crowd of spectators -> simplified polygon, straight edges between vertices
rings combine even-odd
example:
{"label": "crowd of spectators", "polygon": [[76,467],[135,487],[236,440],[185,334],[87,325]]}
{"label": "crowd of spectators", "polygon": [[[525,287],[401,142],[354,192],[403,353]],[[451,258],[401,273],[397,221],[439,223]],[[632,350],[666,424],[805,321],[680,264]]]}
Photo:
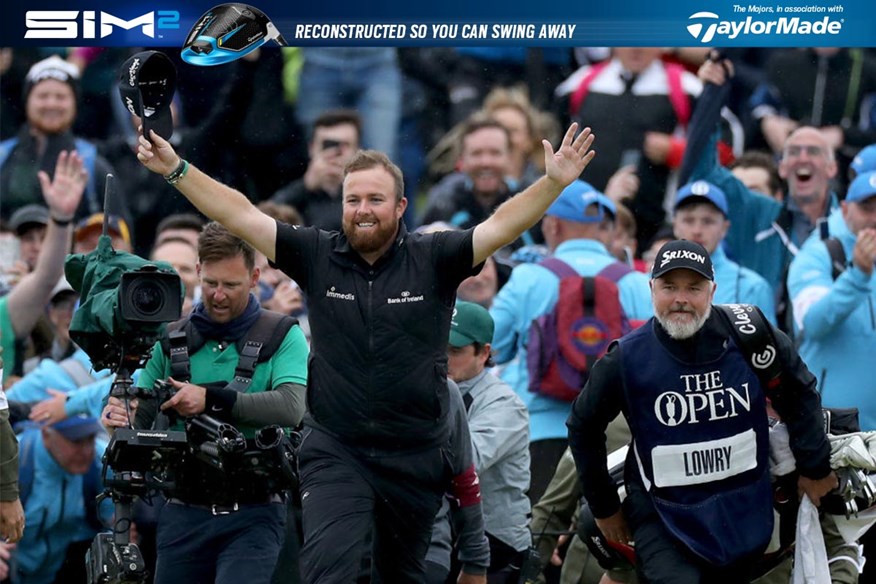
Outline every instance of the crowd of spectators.
{"label": "crowd of spectators", "polygon": [[[580,491],[566,447],[570,403],[529,391],[527,352],[530,323],[556,306],[561,277],[542,262],[556,257],[583,277],[612,271],[627,318],[641,322],[652,316],[648,278],[655,251],[672,238],[695,240],[708,251],[715,271],[716,303],[752,303],[794,339],[826,406],[859,409],[862,430],[876,430],[876,377],[866,373],[876,345],[876,289],[871,280],[876,254],[876,50],[853,48],[728,50],[724,62],[705,51],[637,47],[599,50],[362,48],[262,49],[223,67],[194,67],[174,58],[179,82],[173,105],[173,149],[215,179],[244,193],[261,211],[280,222],[334,231],[342,229],[344,168],[360,147],[384,152],[405,172],[406,230],[422,233],[473,228],[544,175],[543,138],[556,145],[561,129],[573,121],[593,129],[597,154],[580,179],[565,190],[537,224],[487,259],[479,273],[462,281],[457,296],[480,323],[474,338],[449,340],[450,378],[461,387],[472,432],[477,470],[482,474],[487,535],[493,554],[507,552],[503,582],[531,559],[520,540],[530,521],[522,510],[512,526],[496,521],[498,502],[485,500],[526,477],[528,503],[515,491],[515,510],[532,507],[534,547],[541,550],[547,582],[559,582],[564,538],[543,531],[573,529]],[[36,452],[38,473],[31,498],[22,500],[29,530],[35,530],[41,514],[52,517],[38,539],[31,531],[17,544],[0,542],[0,581],[14,575],[13,583],[81,581],[67,560],[80,557],[100,518],[88,505],[91,465],[104,448],[98,419],[113,376],[93,368],[67,332],[79,297],[62,276],[64,252],[89,253],[106,223],[114,248],[172,264],[185,284],[184,314],[202,303],[197,237],[206,220],[183,195],[137,160],[137,120],[121,105],[116,86],[117,68],[135,49],[1,49],[0,60],[0,324],[7,397],[25,408],[14,412],[20,439]],[[262,307],[296,317],[309,341],[308,300],[296,282],[257,252],[258,283],[252,290]],[[599,582],[604,576],[576,539],[562,582]],[[435,525],[448,527],[435,582],[455,577],[447,502]],[[58,483],[70,497],[59,513],[47,493]],[[507,413],[478,393],[486,382],[504,400]],[[103,194],[107,173],[115,175],[115,194],[104,209]],[[513,484],[498,485],[510,472],[491,468],[494,458],[514,467]],[[613,426],[612,447],[628,441],[629,429]],[[43,539],[63,548],[46,560]],[[465,351],[474,370],[454,371]],[[515,429],[504,439],[490,433],[490,426]],[[514,441],[513,453],[493,451]]]}

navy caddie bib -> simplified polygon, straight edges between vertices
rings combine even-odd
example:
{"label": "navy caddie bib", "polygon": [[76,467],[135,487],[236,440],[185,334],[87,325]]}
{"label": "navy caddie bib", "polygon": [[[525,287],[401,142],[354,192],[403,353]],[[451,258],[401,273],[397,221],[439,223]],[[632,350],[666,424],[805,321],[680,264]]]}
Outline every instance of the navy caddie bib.
{"label": "navy caddie bib", "polygon": [[718,358],[705,363],[685,363],[670,353],[659,341],[653,329],[660,324],[653,318],[646,325],[620,340],[625,397],[634,443],[634,452],[642,479],[663,522],[669,531],[691,550],[713,565],[728,565],[766,548],[773,525],[772,501],[768,469],[768,427],[765,398],[758,378],[749,366],[732,336],[728,334],[725,348]]}

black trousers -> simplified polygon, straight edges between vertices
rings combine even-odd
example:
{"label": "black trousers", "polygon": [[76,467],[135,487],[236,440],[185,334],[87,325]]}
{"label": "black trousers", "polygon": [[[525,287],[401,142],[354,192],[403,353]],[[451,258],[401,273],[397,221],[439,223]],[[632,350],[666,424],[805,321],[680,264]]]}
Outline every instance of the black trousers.
{"label": "black trousers", "polygon": [[304,537],[301,559],[303,583],[350,583],[356,581],[368,534],[372,533],[372,577],[375,582],[391,583],[424,581],[425,556],[430,540],[432,525],[450,478],[446,455],[439,446],[416,452],[378,451],[350,446],[317,429],[309,428],[305,432],[299,455]]}
{"label": "black trousers", "polygon": [[751,581],[751,568],[755,560],[760,554],[740,561],[730,566],[719,567],[707,564],[678,541],[664,526],[648,494],[640,484],[633,482],[628,485],[628,495],[623,504],[625,516],[634,537],[637,566],[637,573],[640,584],[744,584]]}

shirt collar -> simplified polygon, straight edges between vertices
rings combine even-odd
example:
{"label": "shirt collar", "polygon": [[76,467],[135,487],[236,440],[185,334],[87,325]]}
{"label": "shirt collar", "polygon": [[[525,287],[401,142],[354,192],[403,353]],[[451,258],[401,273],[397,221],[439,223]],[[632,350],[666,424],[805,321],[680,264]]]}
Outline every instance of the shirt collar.
{"label": "shirt collar", "polygon": [[562,242],[554,251],[553,254],[558,255],[562,253],[573,252],[586,252],[602,254],[608,257],[612,257],[605,246],[599,241],[591,239],[573,239]]}
{"label": "shirt collar", "polygon": [[475,376],[467,380],[457,383],[461,394],[464,395],[470,393],[471,389],[478,384],[483,377],[487,374],[487,370],[485,369]]}

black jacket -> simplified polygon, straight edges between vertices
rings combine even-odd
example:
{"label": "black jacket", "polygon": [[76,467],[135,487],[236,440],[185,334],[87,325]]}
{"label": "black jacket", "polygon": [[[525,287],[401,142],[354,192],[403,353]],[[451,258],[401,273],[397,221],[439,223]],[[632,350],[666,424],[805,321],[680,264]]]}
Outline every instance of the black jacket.
{"label": "black jacket", "polygon": [[472,268],[472,230],[410,235],[401,223],[395,245],[373,265],[369,265],[350,246],[344,234],[309,228],[294,228],[278,222],[276,265],[295,280],[306,293],[312,334],[308,389],[308,416],[304,422],[322,429],[355,446],[387,448],[417,448],[436,444],[447,436],[446,415],[448,410],[446,349],[456,289],[461,281],[479,270]]}

